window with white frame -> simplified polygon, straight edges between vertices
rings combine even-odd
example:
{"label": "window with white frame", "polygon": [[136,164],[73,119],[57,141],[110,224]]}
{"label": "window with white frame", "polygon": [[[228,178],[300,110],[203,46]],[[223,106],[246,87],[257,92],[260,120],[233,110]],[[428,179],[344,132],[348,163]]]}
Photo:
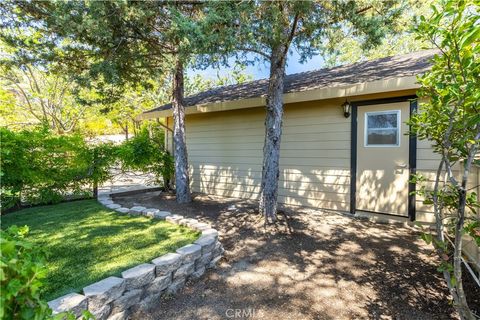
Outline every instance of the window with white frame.
{"label": "window with white frame", "polygon": [[368,112],[365,115],[365,146],[400,146],[400,110],[388,110],[390,111]]}

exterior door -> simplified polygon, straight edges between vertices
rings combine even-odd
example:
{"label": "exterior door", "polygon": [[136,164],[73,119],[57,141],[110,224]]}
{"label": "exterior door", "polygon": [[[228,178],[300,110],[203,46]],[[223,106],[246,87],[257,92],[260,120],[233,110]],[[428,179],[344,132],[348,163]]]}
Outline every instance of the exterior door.
{"label": "exterior door", "polygon": [[357,116],[357,155],[356,210],[391,214],[403,216],[408,216],[409,145],[408,126],[405,122],[409,118],[410,106],[409,101],[401,102],[359,106]]}

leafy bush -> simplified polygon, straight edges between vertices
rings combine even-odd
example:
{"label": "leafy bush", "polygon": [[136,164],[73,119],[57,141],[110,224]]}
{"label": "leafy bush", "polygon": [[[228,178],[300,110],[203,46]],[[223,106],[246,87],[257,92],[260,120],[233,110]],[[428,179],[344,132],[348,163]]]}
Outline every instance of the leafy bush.
{"label": "leafy bush", "polygon": [[21,227],[13,226],[5,231],[1,230],[0,246],[1,248],[1,264],[0,268],[1,296],[0,319],[43,319],[50,315],[51,311],[46,303],[40,297],[41,292],[42,280],[46,276],[45,259],[44,253],[39,249],[34,247],[25,237],[29,231],[27,226]]}
{"label": "leafy bush", "polygon": [[4,128],[0,128],[2,147],[0,152],[1,202],[2,210],[18,206],[23,202],[33,205],[38,204],[48,204],[62,201],[68,196],[72,197],[79,196],[83,197],[92,195],[92,187],[108,180],[111,176],[111,168],[117,161],[121,162],[123,170],[137,170],[155,174],[155,183],[163,183],[164,187],[168,188],[173,172],[173,159],[164,148],[164,137],[163,130],[153,129],[151,135],[145,127],[135,137],[118,146],[110,143],[95,144],[87,144],[81,135],[56,135],[43,128],[26,131],[15,132]]}
{"label": "leafy bush", "polygon": [[174,170],[174,166],[173,157],[165,149],[163,131],[158,131],[152,130],[152,135],[145,127],[135,136],[121,145],[118,151],[118,156],[122,164],[123,170],[136,170],[153,173],[155,176],[156,183],[163,184],[164,189],[168,189]]}
{"label": "leafy bush", "polygon": [[[42,204],[59,202],[67,196],[86,196],[90,194],[93,181],[103,181],[108,178],[108,168],[113,152],[109,146],[99,146],[89,147],[81,135],[55,135],[43,128],[27,131],[14,132],[4,128],[0,128],[0,132],[2,143],[1,154],[1,204],[3,209],[18,206],[22,201],[31,204]],[[92,160],[98,154],[97,163]]]}

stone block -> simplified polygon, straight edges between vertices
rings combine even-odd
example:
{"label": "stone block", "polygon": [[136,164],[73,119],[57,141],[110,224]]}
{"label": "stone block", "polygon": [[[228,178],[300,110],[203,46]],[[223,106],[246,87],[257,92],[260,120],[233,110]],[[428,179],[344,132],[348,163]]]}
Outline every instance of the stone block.
{"label": "stone block", "polygon": [[193,273],[195,269],[195,263],[193,262],[185,264],[184,264],[177,269],[173,274],[174,281],[176,278],[186,277]]}
{"label": "stone block", "polygon": [[159,293],[164,290],[169,286],[172,281],[172,276],[169,274],[164,276],[156,277],[153,281],[149,286],[147,286],[146,293],[147,297],[149,295],[153,295]]}
{"label": "stone block", "polygon": [[185,277],[180,277],[172,281],[172,282],[167,289],[166,292],[170,294],[175,294],[185,285],[186,279]]}
{"label": "stone block", "polygon": [[101,204],[105,206],[109,205],[114,204],[113,200],[109,199],[100,199],[102,200],[98,200]]}
{"label": "stone block", "polygon": [[121,208],[121,205],[113,203],[114,204],[110,204],[106,205],[107,208],[112,209],[116,209]]}
{"label": "stone block", "polygon": [[218,238],[218,231],[214,229],[209,228],[211,229],[202,230],[202,236],[211,236],[215,238],[216,241]]}
{"label": "stone block", "polygon": [[161,297],[164,292],[165,291],[161,291],[154,294],[146,295],[142,301],[140,303],[140,309],[144,310],[142,311],[147,311],[154,308],[160,301]]}
{"label": "stone block", "polygon": [[194,244],[190,244],[177,249],[176,252],[181,255],[182,255],[184,264],[194,262],[194,259],[195,260],[201,256],[201,251],[202,247],[198,245]]}
{"label": "stone block", "polygon": [[88,307],[89,311],[94,312],[99,309],[100,309],[105,305],[118,298],[122,295],[125,288],[125,280],[117,277],[112,276],[90,285],[84,288],[83,291],[85,295],[88,299]]}
{"label": "stone block", "polygon": [[208,265],[208,267],[209,269],[216,268],[216,266],[219,261],[222,257],[220,256],[213,258]]}
{"label": "stone block", "polygon": [[128,312],[126,311],[120,311],[122,312],[114,313],[112,312],[110,316],[106,319],[109,320],[124,320],[128,319]]}
{"label": "stone block", "polygon": [[205,254],[212,251],[215,247],[216,240],[215,237],[211,236],[202,236],[193,243],[199,245],[200,245],[202,249],[202,254]]}
{"label": "stone block", "polygon": [[129,213],[133,215],[141,215],[143,211],[143,210],[147,209],[145,207],[141,206],[135,206],[130,208]]}
{"label": "stone block", "polygon": [[194,228],[201,231],[211,229],[211,225],[210,225],[206,223],[200,223],[196,224]]}
{"label": "stone block", "polygon": [[107,318],[110,314],[112,310],[112,306],[111,303],[109,304],[107,304],[100,308],[95,310],[96,311],[91,311],[96,320],[106,320]]}
{"label": "stone block", "polygon": [[171,216],[167,216],[165,220],[170,222],[173,223],[178,224],[181,219],[182,221],[183,217],[179,215],[169,215]]}
{"label": "stone block", "polygon": [[143,209],[142,214],[148,217],[154,218],[155,214],[161,211],[158,209],[152,208],[148,208],[144,210]]}
{"label": "stone block", "polygon": [[75,293],[71,293],[66,295],[65,295],[58,298],[49,302],[48,301],[48,305],[52,310],[54,315],[56,314],[68,311],[73,313],[77,317],[81,316],[82,312],[88,309],[88,301],[86,297],[82,295]]}
{"label": "stone block", "polygon": [[167,211],[160,211],[154,214],[154,218],[164,220],[166,220],[167,217],[171,216],[171,213]]}
{"label": "stone block", "polygon": [[215,245],[215,247],[213,251],[213,256],[215,257],[222,256],[225,250],[224,249],[220,242],[217,241]]}
{"label": "stone block", "polygon": [[191,275],[192,278],[197,279],[201,277],[202,277],[206,270],[206,267],[204,266],[202,266],[200,267],[194,271]]}
{"label": "stone block", "polygon": [[129,213],[130,209],[129,208],[121,207],[114,210],[120,213],[124,213],[123,214]]}
{"label": "stone block", "polygon": [[142,264],[122,272],[122,278],[124,278],[126,287],[128,290],[140,288],[149,284],[154,280],[155,276],[155,265],[151,264]]}
{"label": "stone block", "polygon": [[112,314],[119,313],[128,309],[134,305],[139,303],[142,297],[144,290],[142,289],[134,289],[132,290],[128,290],[124,292],[122,296],[117,299],[113,301],[113,305]]}
{"label": "stone block", "polygon": [[188,219],[186,225],[190,227],[192,227],[200,222],[196,219]]}
{"label": "stone block", "polygon": [[173,272],[174,271],[182,264],[183,260],[181,255],[177,253],[169,253],[152,260],[152,262],[155,266],[155,272],[157,277],[167,275]]}
{"label": "stone block", "polygon": [[189,219],[185,218],[181,219],[180,219],[178,223],[179,225],[186,226],[188,225]]}
{"label": "stone block", "polygon": [[195,261],[195,263],[196,269],[201,266],[206,266],[211,260],[213,256],[213,252],[209,252],[203,255]]}

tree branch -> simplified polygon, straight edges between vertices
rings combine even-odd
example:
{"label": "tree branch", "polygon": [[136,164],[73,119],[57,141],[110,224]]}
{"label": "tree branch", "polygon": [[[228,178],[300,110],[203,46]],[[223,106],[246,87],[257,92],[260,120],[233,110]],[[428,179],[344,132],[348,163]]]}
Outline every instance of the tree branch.
{"label": "tree branch", "polygon": [[235,49],[242,51],[246,51],[258,54],[262,56],[266,59],[269,60],[271,59],[271,55],[268,54],[262,51],[257,49],[240,46],[239,46]]}

